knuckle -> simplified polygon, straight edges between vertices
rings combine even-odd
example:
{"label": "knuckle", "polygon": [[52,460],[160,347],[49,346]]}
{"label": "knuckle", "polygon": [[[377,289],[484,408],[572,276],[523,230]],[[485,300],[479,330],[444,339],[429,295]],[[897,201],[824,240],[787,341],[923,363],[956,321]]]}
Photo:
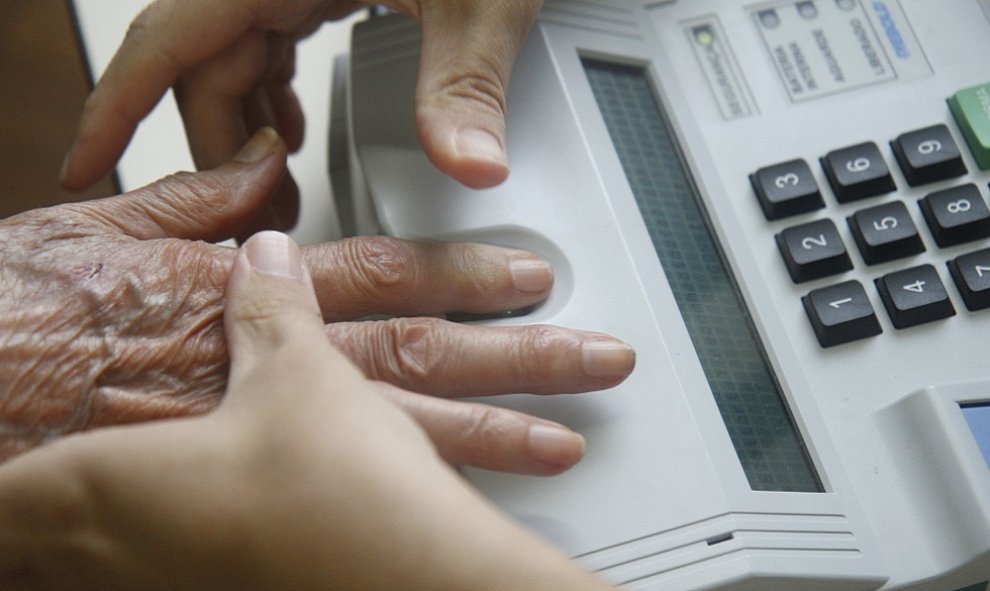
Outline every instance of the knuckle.
{"label": "knuckle", "polygon": [[524,349],[523,353],[528,354],[547,350],[560,343],[561,339],[561,335],[555,327],[547,325],[527,325],[522,328],[522,337],[520,339]]}
{"label": "knuckle", "polygon": [[381,236],[348,239],[345,244],[347,266],[354,273],[358,289],[372,296],[393,290],[401,290],[414,285],[417,281],[417,261],[407,244],[399,239]]}
{"label": "knuckle", "polygon": [[570,344],[562,336],[559,330],[549,325],[529,325],[524,326],[517,342],[515,366],[523,377],[535,382],[547,377],[555,371],[555,365],[554,361],[566,357],[562,354]]}
{"label": "knuckle", "polygon": [[153,3],[144,8],[129,24],[124,37],[125,41],[140,41],[143,36],[150,30],[149,25],[149,21],[153,20],[155,7]]}
{"label": "knuckle", "polygon": [[491,406],[479,404],[473,404],[468,407],[468,415],[463,433],[463,440],[468,442],[475,455],[489,459],[500,455],[506,444],[511,426],[504,420],[505,416],[499,409]]}
{"label": "knuckle", "polygon": [[209,216],[223,213],[230,205],[232,189],[220,176],[210,171],[200,172],[183,171],[168,175],[150,188],[155,195],[159,204],[170,209],[170,213],[179,218],[194,217],[195,221],[201,219],[203,215]]}
{"label": "knuckle", "polygon": [[491,297],[503,291],[505,286],[506,276],[503,270],[505,266],[504,260],[500,255],[492,255],[490,249],[471,244],[452,244],[445,246],[443,253],[447,262],[454,271],[461,286],[475,298],[482,297]]}
{"label": "knuckle", "polygon": [[223,191],[227,186],[215,175],[205,172],[198,172],[180,171],[166,176],[156,185],[158,190],[166,194],[174,194],[182,192],[192,192],[200,196],[209,196]]}
{"label": "knuckle", "polygon": [[386,332],[385,340],[387,352],[383,359],[389,366],[389,373],[414,383],[420,383],[429,379],[436,372],[437,368],[443,361],[442,346],[438,346],[437,339],[438,320],[426,318],[401,318],[383,322]]}
{"label": "knuckle", "polygon": [[269,349],[273,352],[298,343],[308,343],[308,339],[298,338],[301,317],[298,311],[286,309],[286,302],[274,293],[255,293],[248,297],[241,296],[236,303],[226,306],[224,322],[229,324],[238,325],[255,343],[263,343],[259,347]]}
{"label": "knuckle", "polygon": [[131,21],[125,34],[124,41],[128,46],[137,46],[151,44],[154,50],[153,55],[171,69],[177,73],[181,71],[183,67],[181,60],[167,47],[159,43],[153,43],[158,37],[159,21],[169,18],[161,14],[163,8],[157,3],[152,3],[145,8]]}
{"label": "knuckle", "polygon": [[212,243],[201,241],[191,241],[180,239],[163,240],[164,244],[174,249],[167,260],[173,262],[167,269],[172,272],[170,279],[174,281],[178,278],[187,277],[184,290],[180,289],[180,293],[185,294],[184,299],[190,299],[196,310],[217,309],[222,313],[224,293],[229,279],[233,260],[236,255]]}
{"label": "knuckle", "polygon": [[[505,89],[506,85],[503,79],[497,74],[498,66],[492,62],[481,67],[473,68],[469,71],[455,71],[440,81],[443,94],[473,103],[494,115],[504,116],[506,109]],[[484,58],[479,58],[483,61],[489,61]]]}
{"label": "knuckle", "polygon": [[231,306],[228,312],[235,322],[242,322],[251,325],[264,325],[276,322],[282,313],[279,309],[275,298],[257,292],[248,298],[242,298],[236,306]]}

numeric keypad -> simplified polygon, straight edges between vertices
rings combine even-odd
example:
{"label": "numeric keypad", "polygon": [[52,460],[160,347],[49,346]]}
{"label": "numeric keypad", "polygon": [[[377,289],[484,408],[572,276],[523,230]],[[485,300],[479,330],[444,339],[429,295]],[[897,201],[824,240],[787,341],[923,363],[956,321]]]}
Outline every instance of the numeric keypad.
{"label": "numeric keypad", "polygon": [[[846,213],[849,231],[866,266],[880,265],[926,252],[926,237],[922,235],[904,196]],[[821,347],[829,347],[878,334],[881,330],[867,294],[858,280],[848,280],[810,290],[801,300]],[[930,264],[886,273],[872,281],[894,327],[900,329],[951,317],[957,312],[936,268]],[[774,238],[793,283],[802,283],[838,275],[854,268],[839,230],[831,219],[825,218],[791,225],[776,234]],[[977,184],[967,183],[927,193],[917,202],[931,238],[940,249],[990,238],[990,208]],[[968,171],[959,147],[947,125],[937,124],[900,134],[888,143],[906,183],[912,187],[967,175]],[[830,151],[818,160],[836,202],[844,204],[889,193],[897,189],[892,172],[875,142],[864,142]],[[771,221],[823,209],[826,199],[805,159],[797,158],[761,168],[748,177],[766,218]],[[990,247],[957,256],[946,263],[953,282],[969,311],[990,309]]]}

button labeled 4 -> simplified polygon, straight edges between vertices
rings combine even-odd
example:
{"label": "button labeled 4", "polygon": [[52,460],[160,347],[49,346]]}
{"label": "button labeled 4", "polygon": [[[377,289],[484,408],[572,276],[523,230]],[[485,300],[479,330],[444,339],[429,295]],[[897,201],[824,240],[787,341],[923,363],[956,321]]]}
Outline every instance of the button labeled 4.
{"label": "button labeled 4", "polygon": [[927,264],[888,274],[876,280],[878,290],[894,326],[899,329],[934,321],[955,315],[955,309],[948,297],[946,290],[936,270],[932,265]]}

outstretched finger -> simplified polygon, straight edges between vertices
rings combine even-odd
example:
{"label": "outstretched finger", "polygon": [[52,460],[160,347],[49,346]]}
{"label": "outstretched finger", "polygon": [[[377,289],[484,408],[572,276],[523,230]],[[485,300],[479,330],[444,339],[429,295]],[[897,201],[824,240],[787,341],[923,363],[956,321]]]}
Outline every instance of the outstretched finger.
{"label": "outstretched finger", "polygon": [[441,456],[449,463],[505,472],[536,475],[553,475],[563,472],[578,462],[584,454],[585,442],[581,435],[560,424],[507,409],[476,403],[447,400],[409,392],[387,383],[377,382],[380,392],[412,417],[425,431]]}
{"label": "outstretched finger", "polygon": [[553,272],[546,261],[529,252],[481,244],[461,243],[429,243],[406,241],[391,237],[376,236],[355,238],[304,247],[304,255],[317,287],[317,294],[327,321],[349,320],[375,314],[384,314],[400,316],[441,315],[452,312],[490,313],[518,309],[533,305],[546,298],[553,284]]}
{"label": "outstretched finger", "polygon": [[416,124],[421,143],[431,161],[440,169],[470,187],[489,187],[501,182],[509,175],[505,133],[506,95],[512,64],[534,21],[541,5],[541,0],[475,2],[425,2],[420,15],[422,31],[421,57],[416,93]]}
{"label": "outstretched finger", "polygon": [[449,397],[490,395],[522,392],[536,394],[576,393],[609,388],[622,382],[635,367],[635,352],[629,345],[609,335],[546,325],[507,327],[490,327],[463,325],[432,318],[411,318],[358,323],[332,323],[326,326],[327,335],[370,379],[385,381],[410,391]]}

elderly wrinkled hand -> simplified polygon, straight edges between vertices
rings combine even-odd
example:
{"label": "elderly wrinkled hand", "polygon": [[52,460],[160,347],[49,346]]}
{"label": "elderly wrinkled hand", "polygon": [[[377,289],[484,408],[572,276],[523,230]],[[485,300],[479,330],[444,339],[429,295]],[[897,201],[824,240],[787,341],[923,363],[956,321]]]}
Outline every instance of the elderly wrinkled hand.
{"label": "elderly wrinkled hand", "polygon": [[453,589],[559,591],[604,591],[609,587],[498,513],[441,460],[421,428],[377,394],[371,384],[325,338],[312,283],[287,236],[269,231],[250,238],[232,264],[223,323],[232,358],[227,394],[217,409],[205,416],[101,430],[68,437],[0,466],[0,587],[49,591],[87,589],[106,591],[139,589],[264,590],[304,589],[437,591]]}
{"label": "elderly wrinkled hand", "polygon": [[[227,381],[228,356],[221,322],[227,279],[236,250],[211,243],[227,237],[239,223],[254,216],[284,173],[286,148],[272,129],[259,132],[233,160],[212,171],[179,174],[123,196],[32,211],[0,222],[0,403],[0,458],[10,457],[58,437],[101,426],[204,413],[218,405]],[[545,326],[490,328],[451,323],[437,317],[452,311],[483,313],[526,307],[545,298],[553,281],[548,265],[531,253],[476,244],[423,244],[372,236],[303,248],[329,337],[378,387],[422,424],[448,461],[544,475],[566,469],[582,456],[582,438],[560,425],[522,414],[448,399],[457,396],[520,392],[545,393],[586,391],[616,385],[632,370],[633,354],[626,344],[605,335]],[[360,320],[372,315],[390,315],[388,320]]]}
{"label": "elderly wrinkled hand", "polygon": [[[543,0],[394,0],[383,2],[348,0],[214,0],[210,1],[156,0],[138,16],[86,104],[76,140],[67,157],[61,177],[65,188],[83,189],[111,171],[138,124],[171,86],[174,90],[196,166],[201,169],[214,167],[229,159],[257,128],[274,126],[294,151],[303,144],[303,113],[290,84],[294,73],[296,42],[314,32],[323,22],[343,17],[363,5],[383,4],[416,18],[422,29],[421,57],[416,94],[416,125],[425,153],[439,169],[471,187],[488,187],[503,181],[509,172],[505,152],[505,95],[513,60],[535,19]],[[298,215],[298,190],[288,177],[260,216],[243,224],[240,234],[263,228],[290,228]]]}

